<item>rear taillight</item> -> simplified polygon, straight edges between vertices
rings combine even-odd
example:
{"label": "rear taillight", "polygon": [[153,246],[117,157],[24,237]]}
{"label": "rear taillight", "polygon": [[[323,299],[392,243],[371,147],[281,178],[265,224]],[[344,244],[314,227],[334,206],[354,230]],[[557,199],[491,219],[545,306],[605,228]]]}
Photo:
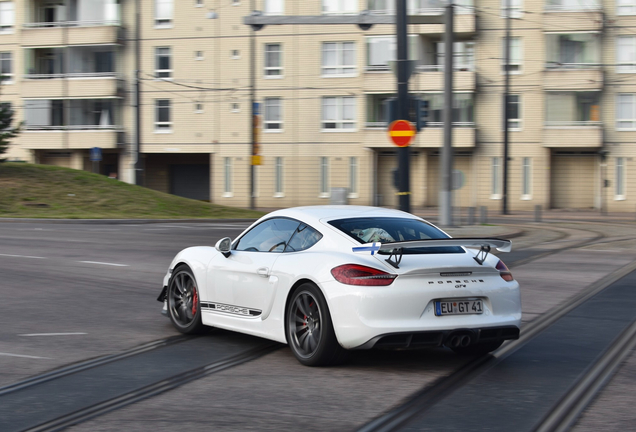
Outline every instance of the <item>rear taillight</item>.
{"label": "rear taillight", "polygon": [[341,283],[350,285],[373,286],[389,286],[397,276],[377,269],[355,264],[346,264],[334,268],[330,271],[337,281]]}
{"label": "rear taillight", "polygon": [[514,279],[510,271],[503,261],[499,260],[499,261],[496,266],[496,269],[499,271],[500,275],[505,281],[509,282],[514,280]]}

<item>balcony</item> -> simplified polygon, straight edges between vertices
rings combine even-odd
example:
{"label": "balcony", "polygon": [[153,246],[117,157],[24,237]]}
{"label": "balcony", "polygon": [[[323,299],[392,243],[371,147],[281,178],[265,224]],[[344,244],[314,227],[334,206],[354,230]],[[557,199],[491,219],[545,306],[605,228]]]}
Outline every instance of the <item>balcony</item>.
{"label": "balcony", "polygon": [[[429,90],[442,90],[444,87],[444,66],[438,65],[421,65],[416,67],[416,73],[422,75],[412,77],[411,81],[411,85],[415,89],[424,91]],[[476,75],[472,67],[466,66],[454,66],[453,86],[455,90],[468,90],[475,91]]]}
{"label": "balcony", "polygon": [[604,79],[603,71],[599,68],[601,67],[588,64],[564,64],[557,67],[550,65],[546,66],[543,83],[546,90],[602,90]]}
{"label": "balcony", "polygon": [[103,149],[113,149],[118,148],[118,142],[120,141],[121,129],[113,127],[109,129],[105,128],[101,129],[58,129],[38,130],[26,128],[20,135],[20,143],[23,148],[36,150],[39,149],[86,149],[94,147],[99,147]]}
{"label": "balcony", "polygon": [[545,7],[545,12],[543,22],[545,31],[563,31],[563,29],[571,28],[583,31],[584,30],[600,31],[603,27],[603,8],[600,0],[547,0]]}
{"label": "balcony", "polygon": [[[427,126],[416,137],[412,147],[423,148],[439,148],[443,147],[443,123],[439,122],[429,122]],[[385,122],[367,122],[365,125],[365,132],[364,141],[366,146],[370,148],[394,147],[387,134],[387,126]],[[453,148],[473,149],[476,144],[476,130],[474,122],[453,122]]]}
{"label": "balcony", "polygon": [[601,122],[595,121],[547,121],[544,128],[543,135],[543,146],[549,148],[600,148],[603,143],[603,131]]}
{"label": "balcony", "polygon": [[[461,0],[455,2],[455,10],[456,14],[454,24],[454,30],[456,34],[471,34],[476,31],[475,10],[472,0]],[[434,15],[443,15],[446,2],[442,0],[407,0],[407,14],[411,16]],[[395,0],[368,0],[368,9],[372,14],[379,15],[395,15]],[[424,25],[416,25],[410,26],[410,31],[415,33],[426,34],[442,34],[444,31],[444,25],[440,24],[428,24]]]}

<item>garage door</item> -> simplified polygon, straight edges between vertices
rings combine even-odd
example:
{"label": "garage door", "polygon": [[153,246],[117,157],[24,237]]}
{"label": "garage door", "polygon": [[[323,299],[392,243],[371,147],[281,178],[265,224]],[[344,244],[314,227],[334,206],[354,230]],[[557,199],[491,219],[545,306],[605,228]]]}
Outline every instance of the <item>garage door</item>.
{"label": "garage door", "polygon": [[593,208],[597,181],[596,166],[596,156],[592,155],[552,155],[551,178],[551,202],[552,208],[567,208],[578,209]]}
{"label": "garage door", "polygon": [[176,195],[192,199],[210,201],[210,166],[206,164],[202,165],[170,165],[170,193]]}

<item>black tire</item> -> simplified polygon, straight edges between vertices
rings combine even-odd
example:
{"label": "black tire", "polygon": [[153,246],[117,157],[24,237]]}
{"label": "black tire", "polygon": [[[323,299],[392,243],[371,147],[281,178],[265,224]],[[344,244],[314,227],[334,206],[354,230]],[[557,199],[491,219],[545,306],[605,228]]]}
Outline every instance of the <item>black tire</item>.
{"label": "black tire", "polygon": [[174,269],[167,289],[168,311],[171,322],[178,331],[185,334],[198,334],[203,330],[203,326],[201,318],[200,299],[197,283],[192,271],[187,265],[180,265]]}
{"label": "black tire", "polygon": [[451,348],[454,352],[458,354],[469,355],[483,355],[491,352],[497,349],[502,345],[504,341],[498,341],[482,343],[471,345],[464,347],[457,347]]}
{"label": "black tire", "polygon": [[310,283],[304,283],[293,292],[286,310],[285,330],[287,340],[292,352],[301,364],[308,366],[323,366],[339,364],[346,360],[348,352],[340,346],[335,335],[331,318],[326,302],[319,288]]}

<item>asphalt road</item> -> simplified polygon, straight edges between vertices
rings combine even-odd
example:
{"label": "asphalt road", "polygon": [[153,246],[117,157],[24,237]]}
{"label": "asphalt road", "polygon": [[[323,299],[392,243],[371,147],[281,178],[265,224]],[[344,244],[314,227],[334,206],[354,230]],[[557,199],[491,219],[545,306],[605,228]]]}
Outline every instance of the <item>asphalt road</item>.
{"label": "asphalt road", "polygon": [[[223,222],[210,224],[169,223],[120,225],[21,223],[0,223],[0,290],[3,294],[3,312],[0,316],[0,386],[11,384],[31,376],[91,358],[112,354],[155,340],[177,335],[168,320],[159,314],[160,304],[155,300],[168,265],[176,252],[191,245],[213,245],[220,237],[235,237],[248,224]],[[76,426],[76,430],[135,430],[213,427],[217,430],[281,430],[303,425],[305,430],[347,430],[356,428],[407,399],[413,393],[453,372],[471,360],[444,349],[398,352],[373,350],[354,353],[350,364],[334,368],[310,369],[300,366],[285,347],[262,358],[199,380],[177,389]],[[523,250],[508,261],[523,288],[525,321],[533,320],[609,273],[633,261],[636,255],[628,237],[636,234],[634,226],[564,224],[551,226],[529,224],[513,228],[525,232],[513,242]],[[558,251],[600,236],[605,236],[606,243],[581,249]],[[202,337],[213,348],[229,333],[216,331]],[[476,235],[469,230],[457,230],[459,235]],[[610,404],[595,406],[602,413]],[[597,418],[590,411],[585,418]],[[547,255],[534,261],[528,258]]]}

